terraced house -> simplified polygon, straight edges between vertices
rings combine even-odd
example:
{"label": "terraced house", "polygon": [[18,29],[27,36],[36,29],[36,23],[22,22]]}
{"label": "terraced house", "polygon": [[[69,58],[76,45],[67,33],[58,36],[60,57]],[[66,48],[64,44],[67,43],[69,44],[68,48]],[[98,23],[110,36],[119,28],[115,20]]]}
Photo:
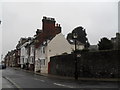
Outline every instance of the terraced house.
{"label": "terraced house", "polygon": [[60,24],[55,24],[55,22],[56,22],[54,18],[51,18],[43,17],[42,21],[43,27],[42,25],[42,30],[37,30],[35,39],[36,41],[35,48],[36,46],[35,53],[35,72],[46,73],[50,72],[49,71],[50,59],[51,56],[60,55],[64,53],[71,53],[72,49],[71,50],[71,46],[62,34],[61,32],[61,28]]}
{"label": "terraced house", "polygon": [[[35,72],[44,73],[49,73],[50,67],[50,57],[58,55],[66,54],[70,54],[74,49],[74,45],[68,42],[64,36],[61,32],[62,31],[61,28],[60,24],[56,23],[55,18],[43,17],[42,22],[42,29],[37,29],[36,33],[33,37],[23,38],[23,37],[19,39],[17,46],[16,44],[16,49],[14,51],[18,53],[12,54],[12,52],[7,54],[5,62],[6,60],[7,65],[11,66],[11,63],[13,67],[14,66],[21,67],[19,68],[30,70]],[[79,44],[81,45],[80,48],[82,47],[82,49],[84,48],[83,45]],[[13,65],[13,60],[15,64],[16,65]],[[13,55],[11,58],[11,54]]]}

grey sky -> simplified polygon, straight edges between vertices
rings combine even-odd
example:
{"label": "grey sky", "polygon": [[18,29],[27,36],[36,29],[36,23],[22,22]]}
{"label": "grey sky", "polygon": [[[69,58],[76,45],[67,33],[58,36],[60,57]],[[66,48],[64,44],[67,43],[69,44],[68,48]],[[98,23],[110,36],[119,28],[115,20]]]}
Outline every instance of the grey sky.
{"label": "grey sky", "polygon": [[3,39],[2,37],[3,43],[3,54],[5,54],[10,50],[14,49],[18,41],[21,37],[27,37],[32,36],[34,35],[37,28],[42,28],[42,21],[41,21],[43,16],[46,16],[55,18],[57,22],[61,24],[62,28],[62,32],[65,36],[66,35],[70,32],[76,27],[78,26],[82,26],[85,28],[88,35],[89,36],[87,36],[90,42],[90,44],[97,44],[99,39],[103,37],[107,37],[109,38],[114,37],[116,32],[118,32],[118,3],[116,2],[17,2],[19,3],[11,2],[4,2],[2,5],[2,11],[3,31]]}

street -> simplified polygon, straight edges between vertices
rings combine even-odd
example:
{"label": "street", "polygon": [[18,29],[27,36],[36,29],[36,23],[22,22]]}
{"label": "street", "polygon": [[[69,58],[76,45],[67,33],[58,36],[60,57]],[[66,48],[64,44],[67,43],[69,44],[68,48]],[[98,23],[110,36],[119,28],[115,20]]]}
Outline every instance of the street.
{"label": "street", "polygon": [[4,78],[2,78],[2,88],[16,88],[14,85]]}
{"label": "street", "polygon": [[56,78],[43,76],[34,74],[30,72],[27,72],[21,69],[7,68],[2,70],[2,78],[3,76],[2,81],[3,79],[2,83],[2,87],[5,88],[16,88],[14,87],[19,88],[82,88],[78,90],[82,90],[85,89],[92,90],[118,90],[118,83],[116,82],[101,82],[93,81],[95,82],[89,81],[79,81],[71,80]]}

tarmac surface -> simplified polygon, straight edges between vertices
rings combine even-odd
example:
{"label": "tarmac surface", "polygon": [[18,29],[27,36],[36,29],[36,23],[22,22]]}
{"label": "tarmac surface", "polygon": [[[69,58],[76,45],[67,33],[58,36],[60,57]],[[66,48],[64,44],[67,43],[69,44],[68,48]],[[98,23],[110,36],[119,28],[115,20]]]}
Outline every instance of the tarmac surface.
{"label": "tarmac surface", "polygon": [[2,70],[2,78],[3,76],[2,81],[3,79],[2,86],[4,88],[17,88],[21,89],[28,88],[56,88],[76,88],[80,90],[119,90],[119,83],[115,81],[111,81],[113,82],[106,80],[108,81],[100,81],[96,80],[98,81],[92,80],[93,81],[89,80],[79,80],[77,81],[71,78],[67,78],[63,77],[64,78],[57,76],[59,77],[52,75],[54,76],[50,75],[43,75],[35,74],[31,72],[28,72],[22,69],[9,68],[5,68],[7,69]]}

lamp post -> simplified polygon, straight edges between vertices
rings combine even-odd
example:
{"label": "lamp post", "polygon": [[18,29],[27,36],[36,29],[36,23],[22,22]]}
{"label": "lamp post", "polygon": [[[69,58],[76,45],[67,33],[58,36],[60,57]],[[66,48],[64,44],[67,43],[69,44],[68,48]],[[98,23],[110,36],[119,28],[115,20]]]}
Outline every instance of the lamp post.
{"label": "lamp post", "polygon": [[78,80],[78,74],[77,67],[78,69],[77,64],[77,52],[76,54],[77,48],[77,42],[76,44],[77,40],[77,33],[73,32],[73,38],[75,42],[75,49],[74,53],[75,57],[74,55],[75,61],[75,74],[74,72],[75,76],[75,80]]}

